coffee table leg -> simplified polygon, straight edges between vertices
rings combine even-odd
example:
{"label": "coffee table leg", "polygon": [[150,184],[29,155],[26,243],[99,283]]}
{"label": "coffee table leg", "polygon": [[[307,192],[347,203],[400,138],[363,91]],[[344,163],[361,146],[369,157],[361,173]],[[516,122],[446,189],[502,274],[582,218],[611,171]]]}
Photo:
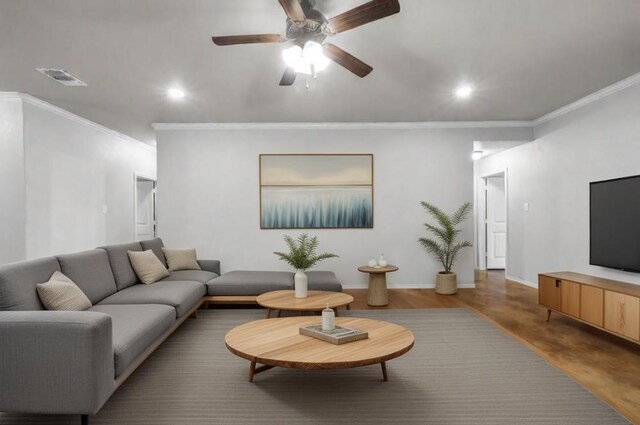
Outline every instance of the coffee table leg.
{"label": "coffee table leg", "polygon": [[383,375],[383,379],[385,382],[388,381],[388,376],[387,372],[386,363],[385,362],[381,362],[382,373]]}
{"label": "coffee table leg", "polygon": [[271,309],[269,308],[267,308],[266,311],[266,317],[267,319],[270,318],[271,313]]}
{"label": "coffee table leg", "polygon": [[280,310],[278,310],[277,318],[278,316],[278,318],[281,317],[282,312],[281,308]]}
{"label": "coffee table leg", "polygon": [[254,374],[255,376],[255,371],[256,361],[251,361],[250,367],[249,370],[249,376],[248,380],[251,384],[253,382]]}
{"label": "coffee table leg", "polygon": [[251,361],[249,371],[249,375],[248,380],[251,384],[252,383],[255,375],[270,369],[274,367],[274,366],[267,365],[263,365],[258,367],[256,367],[256,361]]}

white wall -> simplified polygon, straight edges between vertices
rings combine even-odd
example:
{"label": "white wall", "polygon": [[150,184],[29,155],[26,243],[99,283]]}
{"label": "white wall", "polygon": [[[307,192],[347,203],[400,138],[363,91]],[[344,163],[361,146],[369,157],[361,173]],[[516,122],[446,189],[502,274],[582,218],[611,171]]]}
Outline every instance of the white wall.
{"label": "white wall", "polygon": [[[589,182],[625,176],[640,174],[640,83],[536,127],[534,141],[476,162],[475,178],[508,168],[508,239],[507,273],[509,277],[537,286],[537,273],[567,270],[640,284],[640,274],[622,272],[589,265]],[[528,212],[522,211],[525,201],[531,206]]]}
{"label": "white wall", "polygon": [[[155,149],[148,145],[127,138],[41,102],[24,101],[24,124],[27,222],[26,233],[26,257],[31,258],[89,249],[105,244],[134,241],[134,173],[155,177],[156,165]],[[107,212],[103,213],[103,206],[107,207]]]}
{"label": "white wall", "polygon": [[22,109],[22,101],[18,95],[5,95],[0,98],[0,264],[17,261],[23,259],[26,251],[25,240],[25,188]]}
{"label": "white wall", "polygon": [[129,138],[27,95],[5,94],[0,97],[0,197],[2,201],[0,211],[0,264],[32,258],[91,249],[101,245],[134,240],[134,173],[155,177],[156,157],[154,148]]}
{"label": "white wall", "polygon": [[[428,200],[450,211],[472,198],[473,165],[470,157],[474,140],[531,140],[531,129],[355,129],[308,129],[301,128],[239,129],[166,129],[157,131],[158,157],[158,230],[166,245],[176,247],[197,247],[200,257],[221,259],[223,271],[245,269],[288,270],[287,265],[276,259],[272,252],[283,249],[282,235],[306,232],[319,236],[320,249],[337,253],[342,258],[326,261],[317,268],[334,270],[343,285],[352,287],[365,286],[368,277],[355,269],[382,251],[390,262],[399,266],[401,271],[387,275],[390,286],[433,286],[435,274],[441,268],[417,245],[417,238],[425,233],[422,224],[427,218],[419,204],[420,200]],[[259,199],[258,158],[260,153],[374,153],[374,228],[353,230],[259,230]],[[461,284],[473,284],[473,250],[469,249],[462,254],[456,267]],[[465,225],[461,237],[471,241],[473,236],[473,223],[470,219]]]}

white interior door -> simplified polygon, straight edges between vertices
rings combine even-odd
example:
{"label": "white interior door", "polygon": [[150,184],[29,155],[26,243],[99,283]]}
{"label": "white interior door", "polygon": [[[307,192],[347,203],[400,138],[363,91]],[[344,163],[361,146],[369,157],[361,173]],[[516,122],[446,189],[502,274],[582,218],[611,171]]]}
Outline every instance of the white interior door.
{"label": "white interior door", "polygon": [[137,241],[155,238],[155,181],[138,179],[136,181],[136,216],[135,239]]}
{"label": "white interior door", "polygon": [[504,269],[506,264],[507,234],[507,213],[505,183],[504,175],[499,176],[486,177],[486,224],[487,256],[487,269]]}

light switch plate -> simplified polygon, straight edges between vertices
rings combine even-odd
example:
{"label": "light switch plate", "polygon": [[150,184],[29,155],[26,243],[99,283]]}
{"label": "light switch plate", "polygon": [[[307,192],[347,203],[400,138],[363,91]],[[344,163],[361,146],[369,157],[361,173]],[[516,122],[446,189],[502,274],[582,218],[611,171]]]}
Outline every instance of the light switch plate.
{"label": "light switch plate", "polygon": [[530,208],[529,203],[527,202],[525,202],[523,206],[523,210],[528,212]]}

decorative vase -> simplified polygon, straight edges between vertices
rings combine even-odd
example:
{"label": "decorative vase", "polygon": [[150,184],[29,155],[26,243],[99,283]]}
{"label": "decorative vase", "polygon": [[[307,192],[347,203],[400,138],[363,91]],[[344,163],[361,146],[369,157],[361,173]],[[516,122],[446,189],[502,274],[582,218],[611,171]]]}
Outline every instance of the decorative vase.
{"label": "decorative vase", "polygon": [[452,272],[448,273],[443,272],[439,272],[436,276],[436,287],[435,289],[436,293],[446,295],[451,295],[457,293],[457,277],[456,273]]}
{"label": "decorative vase", "polygon": [[294,284],[295,292],[295,298],[307,298],[308,282],[308,278],[303,269],[298,269],[295,274],[294,280],[295,286]]}
{"label": "decorative vase", "polygon": [[368,265],[368,266],[373,268],[373,267],[377,266],[377,261],[373,258],[369,260]]}
{"label": "decorative vase", "polygon": [[388,264],[384,256],[384,254],[380,254],[378,261],[378,265],[380,265],[382,267],[386,267]]}

